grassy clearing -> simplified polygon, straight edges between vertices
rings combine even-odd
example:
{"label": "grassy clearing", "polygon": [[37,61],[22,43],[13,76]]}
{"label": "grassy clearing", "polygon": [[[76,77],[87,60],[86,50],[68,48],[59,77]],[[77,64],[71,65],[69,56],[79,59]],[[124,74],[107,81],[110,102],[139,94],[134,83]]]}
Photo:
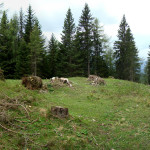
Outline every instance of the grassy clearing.
{"label": "grassy clearing", "polygon": [[[66,150],[75,149],[118,149],[150,149],[150,116],[149,118],[150,110],[150,87],[145,85],[114,79],[106,79],[107,85],[103,86],[90,86],[86,78],[77,77],[69,79],[73,82],[73,88],[63,87],[52,90],[46,93],[42,93],[38,91],[31,91],[24,88],[21,84],[21,80],[6,80],[6,82],[0,82],[0,100],[5,102],[14,99],[26,107],[31,117],[27,117],[25,111],[22,107],[12,108],[9,109],[6,116],[11,118],[6,121],[1,121],[1,124],[8,129],[16,132],[16,133],[3,129],[5,128],[0,127],[0,149],[17,149],[31,149],[36,150],[45,149],[62,149]],[[68,107],[70,116],[68,119],[60,119],[52,117],[50,113],[50,108],[54,105]],[[43,81],[48,83],[48,80]]]}

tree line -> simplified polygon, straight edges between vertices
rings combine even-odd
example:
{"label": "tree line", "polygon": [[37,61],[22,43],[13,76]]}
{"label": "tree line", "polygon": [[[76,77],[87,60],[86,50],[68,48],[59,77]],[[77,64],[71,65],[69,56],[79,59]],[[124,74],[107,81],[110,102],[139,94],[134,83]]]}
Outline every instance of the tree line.
{"label": "tree line", "polygon": [[41,26],[31,6],[28,7],[27,13],[25,16],[21,8],[19,16],[15,14],[9,21],[8,19],[6,11],[3,11],[2,16],[0,22],[0,66],[4,71],[5,77],[8,78],[18,79],[26,75],[37,75],[43,78],[49,78],[55,76],[59,76],[69,77],[76,76],[88,76],[89,74],[93,74],[98,75],[102,77],[106,77],[113,76],[120,79],[134,81],[138,82],[140,78],[140,60],[138,56],[138,50],[135,43],[133,35],[124,15],[121,21],[118,32],[118,40],[114,44],[114,49],[112,49],[108,42],[108,38],[104,33],[103,28],[100,24],[99,20],[93,17],[90,10],[88,4],[85,4],[80,17],[79,22],[77,26],[75,25],[73,15],[70,8],[68,10],[65,17],[64,22],[63,29],[61,35],[61,42],[56,39],[54,34],[52,34],[47,46],[45,40],[45,39],[42,33]]}

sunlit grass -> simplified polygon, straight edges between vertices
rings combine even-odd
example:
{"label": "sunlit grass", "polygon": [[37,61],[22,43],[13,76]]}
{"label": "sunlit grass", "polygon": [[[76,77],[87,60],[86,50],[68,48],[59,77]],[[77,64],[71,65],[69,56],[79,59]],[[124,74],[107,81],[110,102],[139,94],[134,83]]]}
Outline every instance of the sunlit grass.
{"label": "sunlit grass", "polygon": [[[27,118],[27,123],[25,123],[26,128],[24,132],[28,132],[32,133],[37,132],[41,134],[37,136],[27,136],[26,134],[19,136],[18,134],[14,135],[11,133],[0,128],[0,136],[2,143],[0,148],[11,149],[61,149],[127,149],[150,149],[150,116],[149,118],[150,110],[150,87],[145,85],[116,79],[105,79],[107,84],[103,86],[94,86],[90,85],[86,78],[76,77],[71,79],[73,86],[72,88],[65,86],[46,93],[42,93],[38,91],[31,91],[24,88],[21,84],[21,80],[6,80],[6,82],[0,82],[0,98],[3,99],[6,95],[12,98],[17,98],[28,107],[30,106],[30,113],[32,121],[38,119],[33,123],[29,123]],[[67,119],[61,119],[55,118],[50,115],[50,108],[55,105],[61,106],[69,108],[70,117]],[[43,82],[47,83],[50,81],[46,80]]]}

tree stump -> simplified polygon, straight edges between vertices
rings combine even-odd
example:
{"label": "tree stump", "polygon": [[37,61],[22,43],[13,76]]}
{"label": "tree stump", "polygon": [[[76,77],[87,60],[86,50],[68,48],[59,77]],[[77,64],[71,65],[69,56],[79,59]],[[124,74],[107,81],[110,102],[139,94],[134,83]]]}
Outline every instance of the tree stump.
{"label": "tree stump", "polygon": [[63,118],[67,118],[69,116],[68,112],[68,108],[64,108],[60,106],[52,106],[51,109],[51,114],[56,117]]}

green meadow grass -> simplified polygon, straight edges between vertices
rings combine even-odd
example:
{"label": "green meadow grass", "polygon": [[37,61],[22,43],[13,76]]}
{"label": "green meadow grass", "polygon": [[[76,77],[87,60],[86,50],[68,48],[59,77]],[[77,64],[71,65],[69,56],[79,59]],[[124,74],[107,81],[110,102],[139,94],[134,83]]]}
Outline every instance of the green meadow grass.
{"label": "green meadow grass", "polygon": [[[69,79],[73,84],[72,88],[65,86],[57,89],[49,90],[49,92],[42,92],[28,90],[22,86],[20,80],[6,80],[6,82],[0,82],[0,100],[4,100],[7,96],[13,99],[17,99],[20,103],[24,104],[29,111],[30,118],[25,117],[23,110],[9,110],[8,113],[12,116],[20,117],[20,122],[14,121],[12,126],[2,123],[0,124],[17,133],[13,133],[0,127],[0,149],[12,150],[19,149],[46,150],[50,149],[67,150],[75,149],[88,150],[102,150],[113,150],[133,150],[138,149],[146,150],[150,149],[150,86],[116,79],[106,79],[106,85],[98,86],[94,86],[90,85],[86,78],[75,77]],[[51,106],[61,106],[69,108],[69,118],[65,119],[59,119],[51,116],[50,111]],[[44,80],[44,82],[49,84],[49,80]]]}

